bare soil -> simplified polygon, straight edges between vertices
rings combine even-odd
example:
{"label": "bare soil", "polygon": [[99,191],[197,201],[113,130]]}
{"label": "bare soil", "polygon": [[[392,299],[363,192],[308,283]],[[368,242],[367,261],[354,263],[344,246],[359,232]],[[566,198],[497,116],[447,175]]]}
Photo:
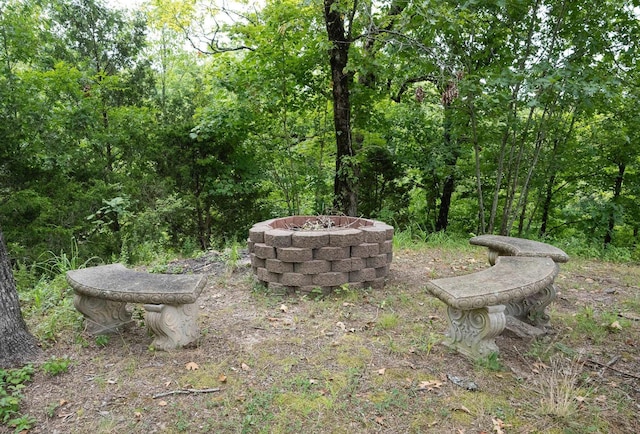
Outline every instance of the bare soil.
{"label": "bare soil", "polygon": [[[167,267],[170,272],[208,273],[208,285],[199,299],[202,336],[197,345],[174,352],[156,352],[149,349],[151,339],[140,316],[139,323],[105,343],[78,330],[60,330],[56,341],[46,344],[43,361],[53,356],[72,359],[67,373],[52,376],[39,370],[24,392],[23,411],[38,420],[31,433],[239,433],[243,432],[384,433],[432,432],[487,433],[575,432],[640,433],[640,266],[574,259],[563,265],[556,281],[560,296],[550,307],[552,334],[532,342],[506,332],[496,339],[500,352],[499,359],[475,364],[439,343],[447,327],[444,305],[426,292],[423,285],[429,279],[472,272],[488,266],[484,250],[477,248],[429,248],[396,250],[385,290],[345,291],[322,298],[271,295],[255,285],[246,257],[233,265],[212,253],[201,258],[173,262]],[[549,393],[558,385],[558,395],[566,390],[566,398],[559,397],[549,406]],[[12,431],[0,425],[0,433]],[[566,374],[575,369],[575,378]]]}

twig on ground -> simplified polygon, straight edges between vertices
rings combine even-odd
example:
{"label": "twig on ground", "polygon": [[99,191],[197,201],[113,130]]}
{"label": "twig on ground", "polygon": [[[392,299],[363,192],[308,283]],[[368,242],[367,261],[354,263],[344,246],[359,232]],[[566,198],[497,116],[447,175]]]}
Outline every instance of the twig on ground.
{"label": "twig on ground", "polygon": [[610,363],[603,363],[590,359],[584,359],[582,363],[595,365],[603,368],[603,369],[609,369],[623,376],[640,380],[640,376],[636,375],[617,369],[612,366],[617,360],[615,357],[612,361],[613,363],[609,362]]}
{"label": "twig on ground", "polygon": [[221,388],[211,388],[209,389],[185,389],[169,391],[170,392],[159,393],[152,396],[153,399],[166,396],[180,394],[190,394],[205,393],[209,393],[218,392],[224,390]]}

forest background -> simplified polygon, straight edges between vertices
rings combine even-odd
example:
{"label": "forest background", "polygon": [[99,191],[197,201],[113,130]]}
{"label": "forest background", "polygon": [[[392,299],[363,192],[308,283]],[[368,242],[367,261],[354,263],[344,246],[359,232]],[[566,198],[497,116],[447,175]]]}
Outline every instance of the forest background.
{"label": "forest background", "polygon": [[380,219],[421,239],[441,230],[456,235],[495,233],[549,240],[573,254],[582,253],[637,260],[640,223],[640,129],[639,2],[635,0],[574,1],[570,0],[421,1],[285,0],[254,3],[150,0],[135,8],[119,9],[99,0],[1,0],[0,7],[0,222],[11,257],[21,264],[32,264],[49,251],[85,259],[91,257],[135,263],[152,260],[159,252],[190,255],[198,251],[244,240],[251,224],[281,215],[339,213]]}

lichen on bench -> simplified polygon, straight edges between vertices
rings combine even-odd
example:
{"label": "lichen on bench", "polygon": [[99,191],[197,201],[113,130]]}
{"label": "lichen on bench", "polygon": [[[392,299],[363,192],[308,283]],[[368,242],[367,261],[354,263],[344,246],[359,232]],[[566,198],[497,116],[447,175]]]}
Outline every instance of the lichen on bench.
{"label": "lichen on bench", "polygon": [[446,304],[449,327],[445,344],[474,359],[485,357],[492,353],[499,353],[494,338],[503,332],[506,324],[506,314],[536,325],[547,324],[549,318],[545,312],[545,307],[556,297],[553,281],[558,272],[558,265],[550,258],[505,256],[497,258],[494,266],[472,274],[438,279],[427,282],[426,289]]}
{"label": "lichen on bench", "polygon": [[491,265],[494,265],[498,256],[515,256],[538,257],[550,257],[557,263],[567,263],[570,257],[562,250],[554,246],[542,242],[520,238],[497,235],[481,235],[473,237],[469,240],[470,244],[487,247],[489,249],[488,254],[488,258]]}
{"label": "lichen on bench", "polygon": [[197,307],[195,303],[206,283],[206,275],[151,274],[128,269],[121,264],[102,265],[67,272],[67,280],[75,292],[74,305],[84,316],[87,331],[91,334],[107,334],[117,332],[132,321],[131,314],[126,308],[126,303],[142,303],[146,312],[145,323],[155,336],[152,346],[157,349],[168,350],[179,348],[196,340],[199,336],[197,321]]}

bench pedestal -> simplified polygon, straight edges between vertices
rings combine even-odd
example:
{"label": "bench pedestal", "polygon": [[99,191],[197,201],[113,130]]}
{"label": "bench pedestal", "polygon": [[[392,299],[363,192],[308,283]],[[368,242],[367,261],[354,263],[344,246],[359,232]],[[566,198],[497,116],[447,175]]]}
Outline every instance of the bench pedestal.
{"label": "bench pedestal", "polygon": [[132,321],[131,313],[126,310],[126,303],[122,302],[104,299],[76,293],[74,297],[74,306],[85,317],[85,327],[87,332],[92,335],[107,334],[116,333],[120,331],[128,324]]}
{"label": "bench pedestal", "polygon": [[199,330],[197,324],[197,315],[198,309],[195,303],[190,304],[177,305],[153,304],[145,304],[144,308],[146,312],[145,322],[148,327],[154,334],[155,338],[151,345],[156,349],[163,350],[169,350],[182,347],[197,340],[199,336]]}
{"label": "bench pedestal", "polygon": [[516,318],[521,321],[537,327],[548,327],[550,324],[550,318],[546,311],[546,307],[557,297],[557,292],[554,285],[550,284],[534,294],[521,300],[512,301],[506,304],[506,314]]}
{"label": "bench pedestal", "polygon": [[494,305],[471,310],[463,310],[448,306],[447,313],[449,328],[446,339],[444,343],[448,346],[471,358],[485,357],[492,353],[498,353],[498,348],[495,342],[494,338],[502,333],[506,325],[505,310],[505,305]]}

